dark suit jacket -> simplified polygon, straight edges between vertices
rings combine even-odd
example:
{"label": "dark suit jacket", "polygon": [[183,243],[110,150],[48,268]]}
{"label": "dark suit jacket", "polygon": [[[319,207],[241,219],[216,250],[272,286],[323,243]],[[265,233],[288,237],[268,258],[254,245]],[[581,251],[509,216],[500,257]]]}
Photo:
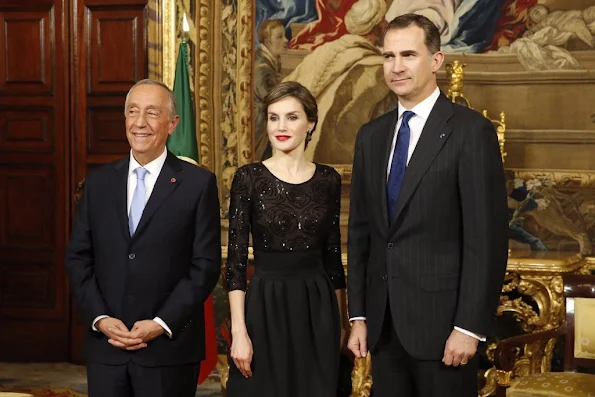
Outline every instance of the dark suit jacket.
{"label": "dark suit jacket", "polygon": [[413,357],[428,360],[440,360],[443,356],[445,342],[455,326],[483,335],[490,335],[494,326],[495,314],[507,261],[507,207],[503,168],[496,133],[490,121],[474,110],[451,103],[442,93],[430,114],[407,168],[397,203],[396,218],[389,226],[386,193],[388,159],[398,117],[397,109],[369,122],[360,129],[356,141],[351,190],[348,244],[348,288],[350,317],[367,316],[369,347],[373,350],[379,339],[388,300],[396,331],[402,344]]}
{"label": "dark suit jacket", "polygon": [[[216,285],[220,272],[221,255],[219,203],[215,176],[210,172],[178,159],[169,152],[135,233],[131,239],[128,228],[127,197],[128,157],[91,172],[86,179],[84,193],[79,206],[66,256],[66,266],[70,275],[72,291],[81,310],[86,328],[85,353],[88,361],[110,364],[122,364],[131,359],[143,366],[163,366],[199,362],[205,357],[203,303]],[[171,339],[165,334],[149,342],[147,348],[134,352],[123,351],[110,345],[104,335],[91,329],[93,320],[100,315],[108,315],[120,319],[130,329],[136,321],[160,317],[173,332]]]}

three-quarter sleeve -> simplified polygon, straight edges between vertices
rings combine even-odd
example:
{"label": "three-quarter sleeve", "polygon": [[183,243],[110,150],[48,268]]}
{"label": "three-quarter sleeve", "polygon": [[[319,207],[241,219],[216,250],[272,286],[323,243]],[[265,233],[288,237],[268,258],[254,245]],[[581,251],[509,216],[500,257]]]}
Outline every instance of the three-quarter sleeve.
{"label": "three-quarter sleeve", "polygon": [[235,173],[230,192],[229,223],[228,250],[227,266],[226,275],[227,287],[229,291],[238,290],[246,290],[247,285],[246,278],[246,270],[247,266],[251,215],[251,180],[248,167],[241,167]]}
{"label": "three-quarter sleeve", "polygon": [[339,289],[346,288],[345,274],[341,258],[340,216],[341,186],[341,177],[334,169],[331,175],[331,187],[329,201],[329,231],[325,241],[324,252],[324,263],[325,269],[335,289]]}

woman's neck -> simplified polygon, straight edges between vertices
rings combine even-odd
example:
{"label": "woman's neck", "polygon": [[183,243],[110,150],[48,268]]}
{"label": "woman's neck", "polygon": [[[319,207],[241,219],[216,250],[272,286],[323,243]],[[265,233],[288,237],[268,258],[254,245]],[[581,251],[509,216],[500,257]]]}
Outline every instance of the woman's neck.
{"label": "woman's neck", "polygon": [[312,163],[307,160],[303,152],[299,153],[285,153],[277,151],[273,155],[272,157],[264,161],[265,165],[287,173],[291,175],[297,175],[306,172],[311,171],[311,167]]}

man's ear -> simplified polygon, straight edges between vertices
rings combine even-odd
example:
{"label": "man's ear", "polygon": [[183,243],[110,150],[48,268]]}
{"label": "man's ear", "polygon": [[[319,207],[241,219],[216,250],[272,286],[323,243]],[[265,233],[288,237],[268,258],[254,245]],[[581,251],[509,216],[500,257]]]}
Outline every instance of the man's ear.
{"label": "man's ear", "polygon": [[444,61],[444,54],[442,51],[438,51],[432,55],[432,72],[435,73],[439,70],[442,65]]}
{"label": "man's ear", "polygon": [[175,130],[180,121],[180,117],[179,115],[175,115],[170,121],[169,132],[168,130],[168,135],[171,135]]}

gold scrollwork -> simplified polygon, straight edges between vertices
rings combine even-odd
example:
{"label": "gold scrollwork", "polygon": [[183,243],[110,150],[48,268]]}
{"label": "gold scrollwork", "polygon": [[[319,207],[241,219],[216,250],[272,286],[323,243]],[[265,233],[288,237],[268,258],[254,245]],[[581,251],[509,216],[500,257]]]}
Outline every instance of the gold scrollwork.
{"label": "gold scrollwork", "polygon": [[500,120],[492,119],[488,116],[488,111],[484,109],[482,112],[482,115],[490,120],[494,125],[496,129],[502,159],[503,163],[507,154],[504,150],[504,145],[506,141],[505,136],[506,126],[506,122],[505,113],[503,112],[500,113]]}
{"label": "gold scrollwork", "polygon": [[197,5],[198,31],[198,41],[196,46],[198,53],[195,61],[197,73],[197,84],[195,84],[196,110],[199,137],[198,141],[199,145],[199,160],[202,165],[211,170],[214,170],[214,162],[212,161],[211,150],[213,145],[214,125],[212,117],[214,113],[213,88],[213,64],[214,58],[211,54],[212,33],[211,29],[212,13],[211,2],[208,0],[200,0]]}
{"label": "gold scrollwork", "polygon": [[161,1],[161,7],[163,38],[162,48],[163,66],[162,76],[163,81],[168,87],[173,88],[175,74],[176,50],[176,22],[175,11],[176,9],[174,1]]}
{"label": "gold scrollwork", "polygon": [[220,64],[221,70],[221,99],[220,130],[223,145],[221,163],[220,188],[222,207],[222,214],[225,219],[229,203],[229,192],[234,173],[238,166],[238,153],[239,141],[244,141],[248,137],[238,135],[237,120],[238,98],[236,94],[238,86],[238,74],[243,71],[238,71],[238,37],[239,23],[246,23],[245,19],[240,20],[239,8],[244,11],[246,0],[223,0],[221,16],[221,60]]}
{"label": "gold scrollwork", "polygon": [[354,366],[352,373],[352,392],[350,397],[369,397],[371,393],[372,384],[371,371],[371,355],[369,354],[364,358],[359,358],[355,359]]}
{"label": "gold scrollwork", "polygon": [[[163,66],[162,81],[172,89],[175,77],[175,67],[178,47],[183,37],[193,43],[195,55],[189,54],[189,67],[191,88],[195,95],[195,110],[197,121],[197,139],[199,147],[199,161],[201,166],[214,171],[214,163],[212,153],[213,142],[215,134],[213,119],[214,110],[213,93],[214,59],[212,52],[214,23],[212,14],[214,6],[212,0],[202,0],[194,2],[187,0],[161,0],[161,7],[163,38],[162,52]],[[189,33],[182,32],[182,22],[183,14],[186,14],[189,26]],[[190,7],[194,4],[194,13]]]}
{"label": "gold scrollwork", "polygon": [[[502,288],[502,293],[497,311],[498,316],[507,312],[513,314],[525,332],[533,332],[549,330],[560,326],[565,320],[565,303],[563,293],[563,282],[562,273],[584,273],[588,266],[588,259],[579,254],[568,253],[555,259],[549,258],[523,258],[509,257],[508,268]],[[496,371],[495,367],[488,369],[484,374],[485,384],[479,393],[480,397],[494,396],[497,384],[505,385],[513,377],[542,372],[546,372],[550,370],[556,340],[552,339],[546,342],[537,342],[526,345],[516,352],[515,361],[512,371]],[[513,299],[506,295],[514,290],[534,302],[537,307],[537,311],[521,297]],[[497,346],[495,342],[490,342],[486,354],[489,361],[494,363],[494,352]]]}
{"label": "gold scrollwork", "polygon": [[451,64],[447,64],[445,67],[449,81],[449,85],[447,95],[447,97],[451,99],[453,103],[459,103],[462,101],[464,105],[471,108],[470,102],[467,99],[462,92],[464,76],[464,69],[467,65],[456,60]]}
{"label": "gold scrollwork", "polygon": [[241,166],[251,161],[252,143],[251,135],[252,129],[252,99],[253,95],[252,84],[252,55],[253,47],[252,10],[253,6],[251,1],[238,1],[238,30],[237,75],[237,126],[238,130],[237,149],[237,165]]}
{"label": "gold scrollwork", "polygon": [[537,313],[533,308],[521,298],[511,299],[505,294],[501,295],[500,302],[497,311],[498,315],[508,312],[513,313],[525,332],[531,332],[537,330],[546,330],[554,328],[558,326],[563,322],[565,317],[564,310],[563,287],[562,277],[559,275],[551,276],[553,275],[539,276],[534,275],[526,276],[526,275],[513,274],[506,277],[512,277],[513,281],[505,284],[503,288],[503,292],[510,292],[515,289],[523,295],[531,298],[536,304],[538,308]]}

